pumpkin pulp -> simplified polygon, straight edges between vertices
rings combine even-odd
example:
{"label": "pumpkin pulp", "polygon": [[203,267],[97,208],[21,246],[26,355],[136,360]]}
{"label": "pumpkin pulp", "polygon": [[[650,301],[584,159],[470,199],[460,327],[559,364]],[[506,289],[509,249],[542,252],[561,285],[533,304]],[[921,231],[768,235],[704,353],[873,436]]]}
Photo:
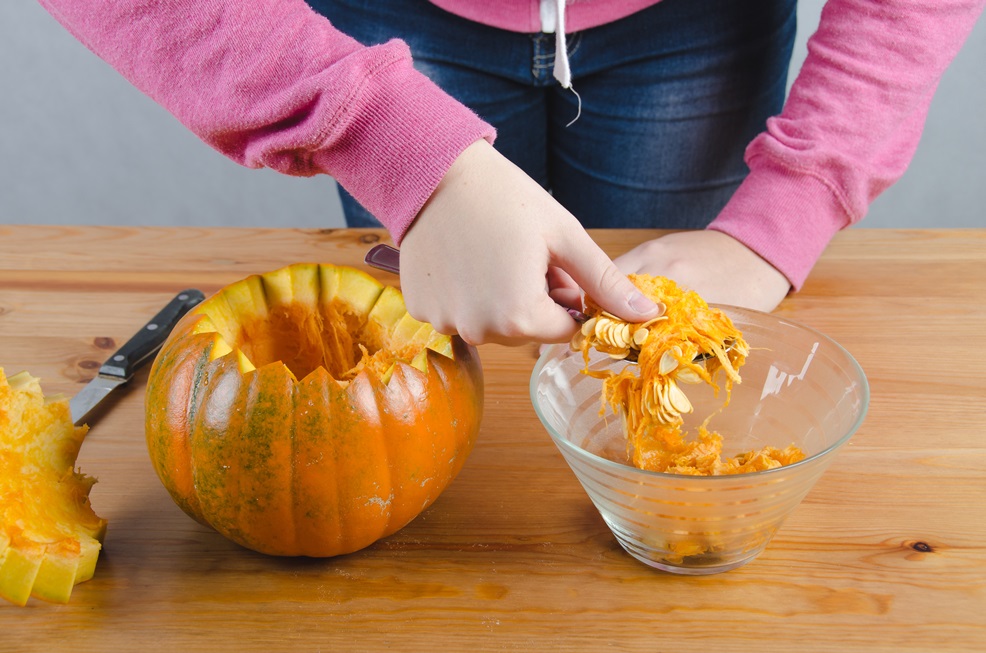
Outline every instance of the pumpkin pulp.
{"label": "pumpkin pulp", "polygon": [[[749,347],[741,333],[722,310],[708,305],[696,292],[683,289],[667,277],[631,274],[627,277],[649,298],[665,307],[664,315],[650,325],[641,344],[637,365],[627,365],[619,370],[594,371],[588,368],[591,341],[583,340],[577,343],[586,365],[583,373],[603,379],[602,412],[608,407],[625,418],[628,460],[636,467],[647,470],[688,475],[720,475],[756,472],[793,463],[804,458],[804,453],[792,444],[783,449],[768,446],[756,451],[742,452],[732,457],[723,457],[723,436],[706,428],[711,415],[699,426],[696,438],[687,438],[683,430],[682,412],[692,412],[692,406],[679,385],[706,383],[717,394],[721,391],[716,378],[721,371],[725,376],[725,394],[722,409],[728,405],[732,384],[741,382],[740,369],[749,353]],[[586,312],[593,317],[603,312],[591,298],[586,298]]]}
{"label": "pumpkin pulp", "polygon": [[88,496],[95,480],[75,471],[74,466],[88,427],[75,427],[69,414],[68,400],[62,397],[44,398],[38,379],[23,371],[7,379],[0,367],[0,595],[17,605],[24,605],[31,596],[58,603],[68,603],[74,585],[90,579],[93,575],[107,524],[92,511]]}

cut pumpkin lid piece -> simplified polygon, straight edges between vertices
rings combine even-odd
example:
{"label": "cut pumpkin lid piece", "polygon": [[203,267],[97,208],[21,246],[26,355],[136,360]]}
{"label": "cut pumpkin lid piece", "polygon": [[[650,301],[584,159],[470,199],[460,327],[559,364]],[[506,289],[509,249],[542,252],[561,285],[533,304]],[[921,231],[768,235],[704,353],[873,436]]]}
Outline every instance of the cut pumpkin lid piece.
{"label": "cut pumpkin lid piece", "polygon": [[88,427],[75,427],[71,418],[67,399],[62,397],[44,398],[39,379],[23,371],[8,378],[0,367],[0,596],[18,605],[25,605],[30,596],[58,603],[67,603],[75,585],[93,577],[107,523],[93,512],[88,497],[95,480],[75,471],[75,463]]}

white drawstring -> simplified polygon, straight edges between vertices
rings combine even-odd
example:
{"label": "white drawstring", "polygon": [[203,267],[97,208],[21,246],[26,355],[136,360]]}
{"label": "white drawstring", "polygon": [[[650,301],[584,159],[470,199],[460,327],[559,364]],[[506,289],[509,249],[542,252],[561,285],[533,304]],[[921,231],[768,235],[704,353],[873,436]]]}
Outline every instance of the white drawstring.
{"label": "white drawstring", "polygon": [[555,48],[555,58],[554,62],[553,75],[559,82],[563,88],[571,88],[571,71],[568,57],[567,44],[565,29],[565,0],[555,0],[556,20],[555,33],[556,37]]}
{"label": "white drawstring", "polygon": [[576,117],[565,126],[567,127],[577,121],[581,113],[581,98],[572,86],[571,81],[571,72],[568,54],[565,26],[565,6],[566,0],[541,0],[540,9],[542,24],[542,30],[546,33],[555,32],[555,57],[553,71],[553,75],[563,88],[571,90],[576,97],[578,105]]}

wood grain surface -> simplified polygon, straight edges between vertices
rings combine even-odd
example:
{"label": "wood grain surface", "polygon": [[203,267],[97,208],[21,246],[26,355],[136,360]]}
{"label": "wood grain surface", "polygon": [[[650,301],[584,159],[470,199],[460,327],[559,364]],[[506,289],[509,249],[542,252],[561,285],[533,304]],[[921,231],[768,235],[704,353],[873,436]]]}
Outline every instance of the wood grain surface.
{"label": "wood grain surface", "polygon": [[[833,336],[859,360],[871,383],[871,409],[861,429],[759,558],[738,570],[710,577],[681,577],[652,570],[623,553],[542,428],[530,405],[527,386],[537,347],[480,347],[487,382],[486,409],[479,442],[461,474],[435,504],[399,533],[355,554],[324,560],[270,558],[240,548],[187,517],[175,506],[152,471],[142,436],[145,369],[91,427],[77,466],[100,479],[91,496],[95,509],[110,525],[94,579],[77,587],[68,606],[32,600],[23,609],[0,601],[0,651],[402,651],[668,651],[837,651],[938,652],[986,650],[986,254],[986,230],[851,230],[838,234],[801,292],[786,299],[777,312]],[[0,226],[0,365],[9,375],[24,369],[42,378],[46,394],[75,394],[112,350],[143,325],[177,290],[195,286],[208,294],[246,275],[305,260],[359,266],[366,248],[388,237],[383,231]],[[613,256],[658,232],[597,230],[593,235]],[[397,284],[396,276],[371,271],[386,283]]]}

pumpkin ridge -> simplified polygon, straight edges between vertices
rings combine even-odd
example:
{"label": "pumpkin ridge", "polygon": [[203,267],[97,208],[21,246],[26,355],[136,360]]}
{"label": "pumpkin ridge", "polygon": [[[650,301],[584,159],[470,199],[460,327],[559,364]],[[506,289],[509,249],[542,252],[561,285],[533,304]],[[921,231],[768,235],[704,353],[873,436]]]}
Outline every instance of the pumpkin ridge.
{"label": "pumpkin ridge", "polygon": [[361,392],[361,387],[351,383],[350,388],[354,387],[354,393],[370,399],[359,403],[364,409],[372,407],[373,413],[369,415],[365,409],[360,413],[364,421],[371,422],[375,428],[370,431],[375,435],[376,443],[374,460],[378,462],[373,483],[375,494],[358,498],[365,501],[365,507],[377,506],[384,520],[382,526],[371,536],[373,541],[391,534],[392,521],[394,509],[395,491],[390,463],[388,456],[389,450],[388,441],[393,432],[386,427],[384,416],[389,413],[381,403],[386,397],[382,381],[378,375],[364,374],[361,382],[371,388],[372,392]]}
{"label": "pumpkin ridge", "polygon": [[[300,387],[299,383],[292,383],[290,394],[290,412],[285,415],[289,418],[285,420],[290,426],[290,432],[287,436],[288,442],[287,468],[289,477],[287,484],[289,488],[288,497],[288,505],[285,511],[286,518],[290,518],[290,525],[285,531],[290,537],[290,542],[287,546],[288,550],[298,549],[297,534],[297,527],[295,511],[296,497],[298,493],[298,475],[294,463],[297,451],[297,434],[298,430],[296,421],[297,405],[300,393]],[[316,279],[320,278],[320,274],[316,274]]]}
{"label": "pumpkin ridge", "polygon": [[[347,548],[347,541],[345,531],[347,524],[347,517],[341,504],[341,497],[346,497],[345,490],[349,487],[343,483],[345,477],[343,470],[345,468],[340,459],[341,454],[340,447],[334,447],[332,451],[333,465],[331,476],[336,494],[334,495],[340,498],[336,503],[336,520],[335,545],[337,550],[343,550]],[[348,416],[347,411],[342,410],[343,406],[352,409],[353,401],[349,394],[349,386],[333,388],[327,385],[328,395],[328,406],[327,411],[330,415],[337,414],[340,422]],[[338,438],[342,439],[342,435],[336,434]]]}
{"label": "pumpkin ridge", "polygon": [[[245,546],[256,547],[250,540],[243,525],[253,521],[252,517],[247,511],[248,505],[255,497],[246,483],[247,479],[255,473],[255,469],[249,461],[245,467],[241,459],[237,459],[232,466],[237,472],[235,476],[236,488],[233,494],[235,505],[232,533],[235,541]],[[253,417],[265,417],[260,397],[263,383],[276,367],[271,364],[257,369],[257,374],[247,386],[247,403],[243,410],[244,414]],[[256,443],[252,440],[257,429],[256,420],[248,418],[245,423],[242,434],[244,442],[249,443],[250,454],[256,453]],[[239,496],[239,500],[234,499]]]}
{"label": "pumpkin ridge", "polygon": [[[243,484],[243,470],[239,464],[230,465],[232,471],[231,478],[235,483],[229,492],[235,507],[229,519],[226,532],[231,539],[244,546],[249,546],[242,528],[246,501],[251,498]],[[243,401],[242,415],[253,415],[259,392],[260,378],[269,366],[259,367],[250,375],[249,382],[245,381],[237,395],[237,399],[234,405],[239,406],[241,397]],[[244,424],[241,433],[245,436],[249,436],[251,429],[248,418],[244,418]],[[252,471],[249,467],[245,469],[248,473]],[[249,437],[243,439],[249,441]]]}
{"label": "pumpkin ridge", "polygon": [[[388,440],[393,436],[390,430],[384,427],[380,429],[380,436],[384,442],[383,450],[384,454],[381,460],[381,478],[385,481],[387,490],[387,498],[383,499],[382,510],[385,505],[386,519],[382,537],[388,536],[405,524],[394,526],[395,504],[401,498],[397,495],[401,489],[395,482],[392,464],[390,460],[391,454]],[[387,396],[385,391],[380,391],[375,394],[374,400],[380,414],[380,420],[382,425]],[[373,385],[385,386],[382,380],[378,375]]]}
{"label": "pumpkin ridge", "polygon": [[[442,467],[437,463],[447,455],[448,450],[457,451],[456,441],[457,437],[452,407],[445,393],[449,388],[444,383],[441,375],[436,371],[430,374],[424,373],[408,364],[403,364],[394,372],[394,376],[404,382],[395,384],[394,389],[388,396],[392,397],[400,393],[407,402],[413,401],[414,396],[424,398],[437,397],[445,400],[436,401],[432,404],[437,424],[449,424],[444,428],[434,428],[429,430],[428,446],[430,450],[429,460],[419,461],[413,470],[406,470],[407,477],[415,491],[406,494],[416,494],[422,499],[419,506],[406,506],[407,498],[400,503],[403,509],[395,531],[409,523],[417,514],[431,505],[456,474],[453,454],[450,472],[443,474],[436,474],[431,470]],[[418,381],[422,382],[422,389],[414,393],[410,387],[412,383]],[[434,392],[434,385],[438,385],[442,392]],[[412,375],[413,379],[409,379],[407,375]]]}
{"label": "pumpkin ridge", "polygon": [[[449,410],[454,416],[461,413],[454,404],[457,398],[463,394],[472,394],[478,397],[478,403],[479,407],[476,415],[475,432],[472,437],[464,452],[459,452],[459,447],[455,447],[455,457],[452,474],[453,478],[458,475],[465,463],[465,454],[460,457],[460,453],[468,454],[478,435],[478,431],[482,417],[484,396],[482,370],[481,366],[475,365],[470,374],[460,377],[450,375],[445,369],[449,357],[435,361],[429,361],[431,367],[435,369],[443,390],[442,394],[450,405]],[[475,350],[470,348],[463,341],[453,341],[453,351],[458,359],[475,356]],[[453,418],[453,429],[468,428],[467,425],[460,424]],[[468,384],[469,388],[461,388],[461,384]],[[439,351],[436,355],[442,355]]]}
{"label": "pumpkin ridge", "polygon": [[[294,408],[295,436],[293,474],[294,491],[293,500],[294,518],[299,553],[303,555],[317,555],[319,548],[325,546],[340,547],[342,543],[341,531],[336,527],[338,520],[337,498],[339,494],[339,475],[335,470],[336,462],[330,451],[314,446],[320,441],[324,442],[329,439],[328,429],[323,427],[323,423],[330,422],[335,411],[332,397],[341,396],[339,386],[323,368],[306,377],[303,384],[298,386],[299,394]],[[305,500],[312,492],[314,487],[318,489],[322,500],[312,507]],[[327,518],[326,513],[331,513],[332,518]]]}
{"label": "pumpkin ridge", "polygon": [[[198,412],[203,413],[203,418],[193,420],[187,436],[189,452],[188,456],[190,471],[194,480],[195,494],[198,498],[198,518],[213,528],[232,527],[228,519],[216,511],[217,496],[222,494],[222,486],[213,467],[207,464],[215,459],[218,448],[225,444],[211,434],[214,421],[211,415],[224,412],[217,407],[222,395],[232,396],[231,400],[226,402],[226,406],[236,406],[243,387],[249,387],[248,378],[254,374],[239,375],[231,359],[221,358],[201,368],[209,378],[197,395]],[[221,465],[224,471],[221,480],[228,484],[229,478],[235,474],[235,469],[231,472],[226,465]]]}
{"label": "pumpkin ridge", "polygon": [[[190,373],[189,390],[183,414],[183,424],[195,424],[200,403],[196,400],[199,396],[201,382],[211,358],[209,345],[200,348],[197,362],[188,362],[189,356],[184,354],[189,340],[196,341],[209,339],[205,334],[179,333],[175,341],[158,355],[152,367],[152,375],[157,365],[166,370],[167,383],[161,385],[166,399],[159,402],[149,385],[145,402],[150,409],[157,404],[166,407],[170,405],[170,393],[174,391],[180,373]],[[194,476],[189,475],[190,487],[182,488],[171,481],[173,477],[167,473],[171,467],[169,463],[167,471],[159,464],[155,464],[155,468],[161,480],[168,479],[165,484],[172,496],[186,513],[194,516],[199,513],[200,508],[194,484]],[[169,420],[173,417],[165,408],[159,418],[156,432],[149,428],[148,435],[156,434],[159,446],[171,451],[171,444],[177,442],[184,452],[189,452],[189,443],[186,438],[169,437]],[[190,320],[188,324],[194,324],[197,320]],[[188,367],[192,368],[185,372]]]}

